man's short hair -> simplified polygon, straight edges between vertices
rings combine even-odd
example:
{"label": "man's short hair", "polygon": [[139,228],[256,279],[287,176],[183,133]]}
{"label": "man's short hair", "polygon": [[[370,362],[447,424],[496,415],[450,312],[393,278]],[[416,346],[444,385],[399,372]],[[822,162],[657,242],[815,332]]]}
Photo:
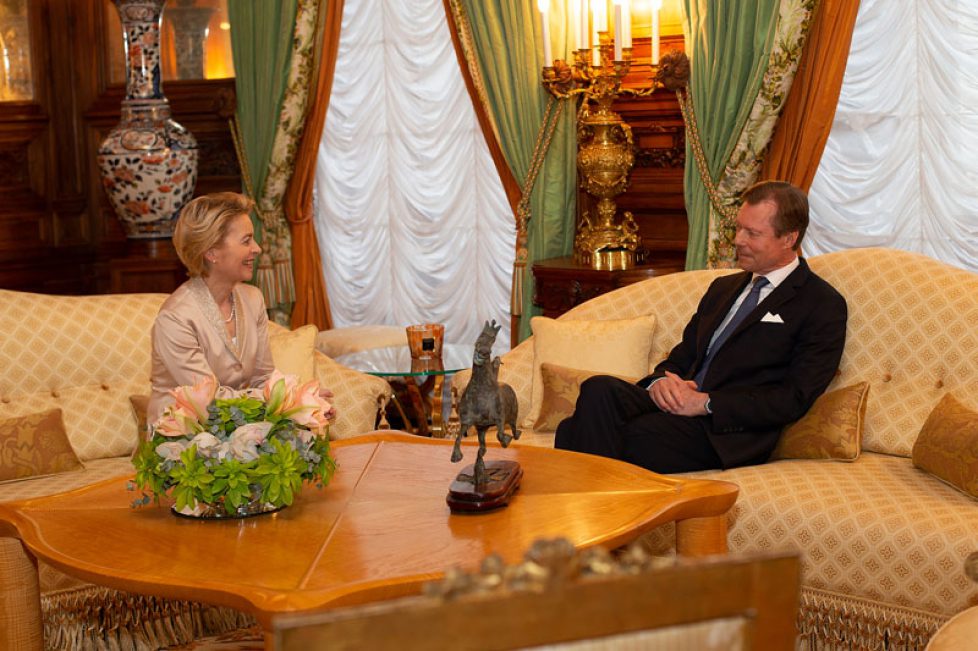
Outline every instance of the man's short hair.
{"label": "man's short hair", "polygon": [[791,232],[797,232],[798,236],[793,248],[799,250],[809,223],[809,204],[807,196],[801,189],[787,182],[781,181],[762,181],[748,188],[742,195],[743,202],[753,205],[766,201],[773,202],[777,208],[773,222],[775,235],[779,237]]}

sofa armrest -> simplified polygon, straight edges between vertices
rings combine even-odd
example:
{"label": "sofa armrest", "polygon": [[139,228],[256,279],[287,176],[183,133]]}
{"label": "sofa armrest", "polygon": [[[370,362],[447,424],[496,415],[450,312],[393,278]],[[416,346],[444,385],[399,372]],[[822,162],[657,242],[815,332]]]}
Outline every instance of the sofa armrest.
{"label": "sofa armrest", "polygon": [[335,421],[330,425],[330,439],[349,438],[375,429],[379,405],[389,400],[391,395],[390,385],[383,379],[351,369],[340,364],[320,352],[314,352],[316,378],[322,387],[330,389],[334,394],[332,401],[335,406],[337,414]]}
{"label": "sofa armrest", "polygon": [[[0,576],[3,580],[0,584],[0,648],[13,649],[39,650],[43,648],[43,638],[39,584],[36,560],[26,552],[19,539],[13,537],[0,537]],[[1,532],[6,536],[9,532]]]}

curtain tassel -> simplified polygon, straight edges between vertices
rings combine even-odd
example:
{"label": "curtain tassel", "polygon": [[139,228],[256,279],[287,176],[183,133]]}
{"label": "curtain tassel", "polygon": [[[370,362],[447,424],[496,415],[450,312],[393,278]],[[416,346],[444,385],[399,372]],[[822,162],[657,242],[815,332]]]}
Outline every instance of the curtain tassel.
{"label": "curtain tassel", "polygon": [[521,264],[517,261],[513,267],[511,306],[511,315],[514,317],[522,317],[523,296],[524,292],[524,274],[525,264]]}
{"label": "curtain tassel", "polygon": [[277,297],[276,304],[289,304],[295,302],[295,290],[290,249],[285,237],[278,237],[275,242],[272,251],[272,269]]}
{"label": "curtain tassel", "polygon": [[268,252],[264,252],[259,255],[256,277],[256,283],[262,293],[267,309],[277,305],[276,296],[276,283],[272,257]]}

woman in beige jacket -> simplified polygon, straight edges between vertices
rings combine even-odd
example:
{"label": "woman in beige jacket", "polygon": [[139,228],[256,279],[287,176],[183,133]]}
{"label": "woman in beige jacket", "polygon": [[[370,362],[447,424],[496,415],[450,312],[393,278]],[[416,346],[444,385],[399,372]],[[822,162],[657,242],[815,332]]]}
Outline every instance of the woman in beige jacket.
{"label": "woman in beige jacket", "polygon": [[215,376],[219,385],[239,389],[263,386],[274,368],[268,338],[268,318],[260,289],[244,283],[252,278],[255,260],[262,250],[254,238],[254,230],[249,214],[254,202],[240,194],[225,192],[197,197],[184,207],[177,222],[173,238],[174,246],[190,277],[163,304],[154,324],[152,334],[152,392],[147,411],[147,423],[155,423],[165,407],[173,401],[170,391],[178,386],[189,385],[206,376]]}

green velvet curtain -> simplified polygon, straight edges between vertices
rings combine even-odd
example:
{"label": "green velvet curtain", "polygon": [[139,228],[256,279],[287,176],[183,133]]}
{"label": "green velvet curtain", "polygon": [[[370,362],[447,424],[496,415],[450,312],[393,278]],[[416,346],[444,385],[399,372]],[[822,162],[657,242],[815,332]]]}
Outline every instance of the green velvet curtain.
{"label": "green velvet curtain", "polygon": [[[691,66],[690,93],[703,147],[710,173],[715,182],[719,179],[748,119],[766,72],[777,26],[780,2],[776,0],[729,1],[725,0],[684,0],[686,50]],[[685,196],[689,227],[686,267],[690,269],[705,268],[707,259],[710,212],[710,199],[696,166],[691,148],[687,143],[687,162],[685,172]]]}
{"label": "green velvet curtain", "polygon": [[[534,149],[544,117],[549,95],[541,84],[541,70],[543,65],[542,28],[535,0],[460,0],[470,26],[480,72],[485,85],[487,100],[502,152],[515,178],[522,186],[531,167]],[[532,261],[569,254],[573,246],[576,194],[576,108],[573,103],[566,103],[553,133],[548,152],[531,194],[531,218],[528,224],[528,259],[523,281],[522,314],[519,337],[524,340],[530,333],[530,317],[541,312],[532,306],[533,282]],[[567,40],[559,19],[551,22],[554,46]],[[554,47],[555,55],[565,49]]]}
{"label": "green velvet curtain", "polygon": [[288,77],[298,0],[228,0],[228,7],[237,100],[237,113],[242,139],[242,144],[257,201],[264,187],[279,119],[279,114]]}

